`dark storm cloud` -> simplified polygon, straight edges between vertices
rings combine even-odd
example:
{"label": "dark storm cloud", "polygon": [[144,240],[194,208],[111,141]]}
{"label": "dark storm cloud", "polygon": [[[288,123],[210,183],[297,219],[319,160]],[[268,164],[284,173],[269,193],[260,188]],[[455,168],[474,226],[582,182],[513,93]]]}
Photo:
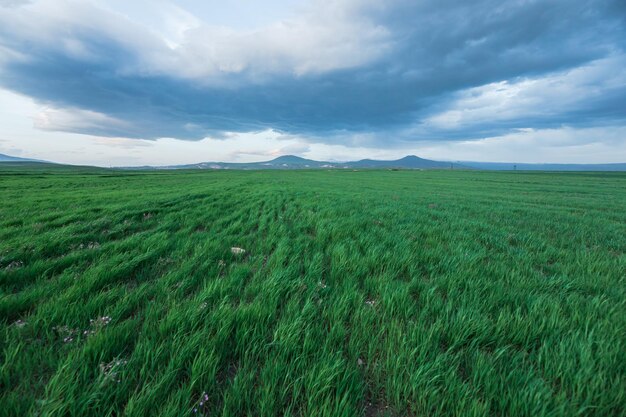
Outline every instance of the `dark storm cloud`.
{"label": "dark storm cloud", "polygon": [[[185,60],[141,28],[124,28],[124,21],[86,28],[75,16],[66,19],[63,31],[46,24],[43,14],[25,15],[41,19],[41,30],[49,35],[35,36],[31,32],[38,22],[24,29],[8,24],[19,7],[8,9],[0,16],[0,43],[0,85],[54,107],[86,110],[107,116],[92,123],[52,124],[44,128],[102,135],[144,138],[173,137],[183,139],[198,139],[231,131],[256,131],[268,128],[333,141],[352,132],[374,132],[374,140],[389,141],[392,136],[403,140],[473,138],[506,133],[512,129],[560,126],[592,126],[603,123],[623,124],[626,117],[626,77],[624,71],[625,9],[622,1],[491,1],[469,2],[456,0],[385,2],[385,6],[363,1],[339,1],[341,10],[357,21],[369,22],[362,30],[385,30],[368,45],[358,46],[371,54],[362,60],[358,50],[349,49],[350,57],[319,70],[297,73],[298,60],[306,60],[301,51],[276,66],[259,72],[257,66],[267,65],[262,54],[235,71],[185,73]],[[479,105],[472,110],[476,96],[489,105],[491,93],[499,101],[497,88],[475,91],[471,89],[504,81],[511,92],[526,98],[530,106],[518,105],[514,98],[510,107],[494,106],[498,112],[491,121]],[[600,65],[611,81],[590,71],[571,74],[578,69]],[[543,89],[524,84],[524,80],[540,80],[552,77]],[[200,39],[201,33],[187,43],[211,43],[212,39]],[[247,55],[250,50],[233,46],[234,54]],[[544,113],[538,112],[533,103],[551,107]],[[576,96],[564,101],[557,100],[567,94]],[[192,50],[202,61],[202,49]],[[559,85],[558,78],[562,76],[567,85]],[[105,15],[105,19],[116,20],[116,15]],[[547,106],[555,99],[559,106]],[[107,123],[108,117],[121,123]]]}

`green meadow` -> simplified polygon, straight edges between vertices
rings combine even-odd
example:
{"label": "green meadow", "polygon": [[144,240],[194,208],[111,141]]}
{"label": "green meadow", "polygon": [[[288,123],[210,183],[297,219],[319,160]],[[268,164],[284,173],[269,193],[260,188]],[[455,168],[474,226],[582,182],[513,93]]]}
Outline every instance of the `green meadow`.
{"label": "green meadow", "polygon": [[456,171],[127,171],[14,164],[0,165],[0,416],[413,416],[621,416],[626,411],[626,174]]}

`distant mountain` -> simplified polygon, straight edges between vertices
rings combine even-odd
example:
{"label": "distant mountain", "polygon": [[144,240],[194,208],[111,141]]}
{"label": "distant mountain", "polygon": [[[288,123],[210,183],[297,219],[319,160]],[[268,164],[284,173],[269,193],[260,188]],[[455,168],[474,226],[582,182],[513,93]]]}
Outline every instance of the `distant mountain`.
{"label": "distant mountain", "polygon": [[284,164],[295,165],[307,165],[319,163],[316,161],[307,159],[292,155],[281,156],[276,158],[271,161],[268,161],[276,165]]}
{"label": "distant mountain", "polygon": [[460,161],[456,162],[447,162],[424,159],[414,155],[409,155],[397,160],[382,160],[366,159],[355,161],[340,162],[318,161],[307,159],[292,155],[284,155],[268,161],[244,163],[206,162],[195,164],[161,167],[156,167],[162,169],[241,169],[248,170],[271,169],[318,169],[327,168],[350,169],[463,169],[541,171],[626,171],[626,163],[606,164],[537,164]]}
{"label": "distant mountain", "polygon": [[[204,162],[196,164],[162,167],[168,169],[280,169],[318,169],[322,168],[363,169],[373,168],[384,169],[392,169],[396,168],[407,169],[447,169],[451,168],[451,163],[428,160],[412,155],[396,160],[389,161],[366,159],[357,161],[339,162],[318,161],[307,159],[292,155],[281,156],[269,161],[245,163]],[[455,163],[455,167],[463,167]]]}
{"label": "distant mountain", "polygon": [[11,156],[3,154],[0,154],[0,162],[43,162],[33,159],[23,158]]}
{"label": "distant mountain", "polygon": [[354,162],[349,162],[350,167],[357,168],[393,168],[416,169],[437,169],[451,168],[451,163],[429,160],[421,158],[414,155],[409,155],[397,160],[388,161],[365,159]]}
{"label": "distant mountain", "polygon": [[297,169],[320,168],[328,166],[329,163],[316,161],[290,155],[286,155],[267,161],[244,163],[212,162],[205,162],[194,164],[160,167],[157,168],[176,169],[244,169],[250,170],[267,169]]}
{"label": "distant mountain", "polygon": [[[272,169],[276,170],[311,169],[445,169],[512,170],[527,171],[626,171],[626,163],[600,164],[540,164],[485,162],[460,161],[456,162],[447,162],[424,159],[414,155],[409,155],[396,160],[384,160],[364,159],[356,161],[340,162],[317,161],[292,155],[284,155],[268,161],[244,163],[206,162],[185,165],[163,166],[121,167],[121,169],[140,170],[169,169],[222,169],[245,170],[263,170]],[[23,158],[0,154],[0,163],[31,163],[60,165],[42,160]]]}
{"label": "distant mountain", "polygon": [[626,163],[598,164],[540,164],[518,163],[481,162],[476,162],[462,161],[461,164],[475,169],[494,170],[510,170],[533,171],[626,171]]}

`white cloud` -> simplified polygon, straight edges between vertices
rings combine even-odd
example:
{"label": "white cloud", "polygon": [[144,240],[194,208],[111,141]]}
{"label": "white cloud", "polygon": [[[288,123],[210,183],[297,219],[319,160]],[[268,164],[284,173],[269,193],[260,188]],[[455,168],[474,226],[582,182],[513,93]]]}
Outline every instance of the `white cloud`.
{"label": "white cloud", "polygon": [[285,74],[300,76],[359,66],[381,57],[389,49],[390,35],[389,30],[358,13],[358,4],[343,0],[326,3],[316,2],[299,15],[295,15],[254,30],[236,30],[228,27],[208,25],[174,4],[166,1],[151,2],[145,17],[137,19],[140,14],[133,13],[133,19],[104,2],[68,0],[41,0],[23,7],[0,10],[0,22],[7,31],[51,48],[57,48],[72,57],[90,60],[98,58],[80,38],[87,33],[95,33],[99,36],[124,46],[136,56],[136,62],[126,64],[120,71],[127,73],[158,74],[191,79],[205,83],[222,83],[228,75],[245,73],[253,80],[262,80],[266,75]]}
{"label": "white cloud", "polygon": [[170,1],[164,0],[95,0],[97,7],[107,10],[113,14],[139,25],[146,31],[150,32],[162,39],[169,48],[176,48],[184,41],[185,33],[189,30],[201,25],[202,21],[191,13],[181,7]]}
{"label": "white cloud", "polygon": [[222,75],[246,73],[254,80],[261,80],[265,75],[286,74],[300,76],[360,66],[381,57],[390,47],[390,31],[363,16],[355,5],[348,1],[315,2],[300,13],[253,30],[238,30],[231,28],[200,23],[184,31],[176,47],[172,48],[169,59],[162,61],[149,59],[148,63],[159,67],[167,73],[205,81],[210,80],[214,81]]}
{"label": "white cloud", "polygon": [[453,102],[444,110],[425,119],[422,127],[449,130],[455,130],[482,125],[487,125],[504,121],[516,121],[531,118],[537,119],[548,118],[552,120],[568,112],[584,108],[592,100],[603,97],[609,92],[626,89],[626,55],[621,54],[595,61],[588,65],[576,68],[564,73],[553,74],[537,78],[497,82],[459,92]]}
{"label": "white cloud", "polygon": [[111,127],[122,129],[131,129],[127,122],[115,118],[104,114],[92,111],[79,109],[74,109],[44,108],[34,116],[34,127],[38,129],[52,131],[77,132],[85,130],[111,129]]}

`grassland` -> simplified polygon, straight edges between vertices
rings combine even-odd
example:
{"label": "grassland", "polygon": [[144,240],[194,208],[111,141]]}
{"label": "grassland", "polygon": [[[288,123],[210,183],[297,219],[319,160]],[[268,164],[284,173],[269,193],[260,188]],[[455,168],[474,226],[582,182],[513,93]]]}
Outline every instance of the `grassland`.
{"label": "grassland", "polygon": [[[626,174],[421,171],[334,171],[246,172],[188,171],[134,172],[0,165],[0,415],[14,416],[424,416],[623,416],[626,405]],[[245,248],[245,254],[232,254],[231,247]]]}

